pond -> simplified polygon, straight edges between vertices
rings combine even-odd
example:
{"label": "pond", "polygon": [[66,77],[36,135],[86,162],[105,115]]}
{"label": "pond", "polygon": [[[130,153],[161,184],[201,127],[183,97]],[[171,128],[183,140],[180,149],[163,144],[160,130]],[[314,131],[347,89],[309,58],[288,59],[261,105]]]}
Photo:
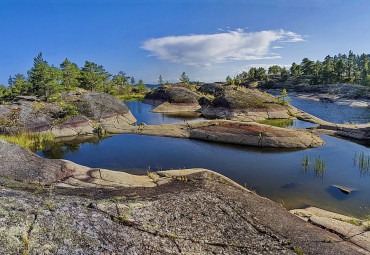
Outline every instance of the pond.
{"label": "pond", "polygon": [[[322,147],[304,150],[288,150],[247,147],[219,144],[195,140],[134,135],[118,135],[100,140],[94,136],[86,140],[77,139],[58,143],[42,151],[36,153],[49,158],[64,158],[83,165],[118,170],[138,174],[145,174],[149,168],[153,171],[160,170],[186,168],[206,168],[218,172],[255,191],[259,194],[282,204],[289,209],[310,205],[342,213],[358,216],[370,214],[370,168],[360,159],[370,157],[369,147],[345,140],[323,135],[326,144]],[[152,106],[138,102],[128,102],[127,104],[138,121],[150,124],[159,124],[198,120],[202,119],[198,117],[190,118],[167,116],[150,112]],[[339,185],[355,189],[348,196],[331,185]],[[303,128],[311,125],[304,122],[294,122],[292,128]]]}

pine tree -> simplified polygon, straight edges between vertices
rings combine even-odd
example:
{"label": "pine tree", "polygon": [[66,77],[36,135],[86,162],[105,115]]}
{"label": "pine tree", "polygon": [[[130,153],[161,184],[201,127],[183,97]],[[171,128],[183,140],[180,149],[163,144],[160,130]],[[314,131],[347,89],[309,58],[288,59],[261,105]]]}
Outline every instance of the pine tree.
{"label": "pine tree", "polygon": [[188,77],[185,73],[186,72],[183,72],[180,77],[179,79],[181,82],[181,83],[185,84],[189,84],[189,80],[190,81]]}
{"label": "pine tree", "polygon": [[71,63],[67,58],[60,64],[61,72],[61,83],[65,90],[68,91],[80,85],[79,79],[80,77],[80,70],[78,66],[74,63]]}
{"label": "pine tree", "polygon": [[161,75],[159,75],[158,83],[161,87],[163,84],[163,79]]}

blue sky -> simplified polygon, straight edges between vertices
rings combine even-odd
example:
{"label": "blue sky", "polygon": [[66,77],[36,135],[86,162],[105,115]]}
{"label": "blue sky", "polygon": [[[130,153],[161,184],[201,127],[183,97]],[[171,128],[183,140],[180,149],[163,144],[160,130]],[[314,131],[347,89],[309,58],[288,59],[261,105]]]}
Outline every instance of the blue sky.
{"label": "blue sky", "polygon": [[370,53],[370,5],[368,0],[236,0],[115,0],[60,0],[40,1],[0,0],[0,84],[6,84],[9,76],[18,73],[24,73],[32,67],[34,57],[41,51],[49,63],[57,66],[67,57],[81,67],[86,59],[102,65],[112,74],[123,71],[147,83],[156,83],[160,74],[168,81],[175,82],[184,70],[191,79],[210,82],[224,80],[227,75],[233,75],[252,66],[289,65],[294,61],[301,62],[302,58],[307,57],[313,60],[322,59],[328,54],[347,53],[350,49],[359,54]]}

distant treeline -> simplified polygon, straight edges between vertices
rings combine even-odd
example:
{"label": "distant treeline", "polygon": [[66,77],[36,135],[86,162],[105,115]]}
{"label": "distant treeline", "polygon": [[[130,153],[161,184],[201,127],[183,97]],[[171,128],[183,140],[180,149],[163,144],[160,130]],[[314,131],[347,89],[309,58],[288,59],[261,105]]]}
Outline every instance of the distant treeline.
{"label": "distant treeline", "polygon": [[349,51],[348,55],[344,54],[339,54],[332,57],[328,54],[323,61],[313,61],[305,57],[300,64],[292,63],[290,69],[276,65],[269,67],[267,71],[261,67],[257,68],[253,67],[248,72],[244,71],[238,75],[233,79],[229,76],[225,79],[229,83],[240,84],[253,81],[268,81],[271,77],[275,78],[279,78],[283,81],[285,81],[290,77],[296,78],[303,75],[307,76],[310,80],[310,84],[320,84],[343,83],[360,84],[370,86],[370,72],[369,67],[370,55],[363,54],[358,56],[351,51]]}
{"label": "distant treeline", "polygon": [[82,88],[91,91],[105,92],[114,95],[119,94],[121,95],[133,92],[141,92],[146,91],[146,87],[141,79],[136,85],[134,77],[127,76],[123,71],[113,75],[107,72],[102,65],[98,65],[93,62],[86,61],[84,66],[80,68],[74,63],[70,62],[67,58],[61,63],[59,68],[49,64],[43,58],[42,53],[38,53],[38,57],[34,58],[34,66],[27,72],[27,76],[19,73],[14,76],[10,76],[8,82],[8,86],[0,85],[0,103],[9,102],[19,95],[28,95],[37,96],[46,101],[50,100],[55,95],[61,92],[66,92]]}

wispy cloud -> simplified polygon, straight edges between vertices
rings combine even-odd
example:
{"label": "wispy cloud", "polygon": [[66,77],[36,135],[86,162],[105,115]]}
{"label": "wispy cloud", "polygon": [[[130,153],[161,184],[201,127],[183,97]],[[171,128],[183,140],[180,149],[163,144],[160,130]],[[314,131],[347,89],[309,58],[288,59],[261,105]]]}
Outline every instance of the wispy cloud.
{"label": "wispy cloud", "polygon": [[238,29],[233,31],[211,34],[186,35],[182,36],[169,36],[158,38],[153,38],[144,42],[141,48],[150,51],[150,55],[162,60],[166,60],[177,63],[183,63],[189,65],[195,65],[207,67],[215,63],[221,63],[236,60],[250,60],[273,59],[281,58],[280,54],[272,53],[271,43],[292,43],[304,41],[304,36],[290,31],[280,30],[271,30],[256,32],[246,32],[242,29]]}
{"label": "wispy cloud", "polygon": [[272,49],[282,49],[284,47],[280,46],[273,46]]}

